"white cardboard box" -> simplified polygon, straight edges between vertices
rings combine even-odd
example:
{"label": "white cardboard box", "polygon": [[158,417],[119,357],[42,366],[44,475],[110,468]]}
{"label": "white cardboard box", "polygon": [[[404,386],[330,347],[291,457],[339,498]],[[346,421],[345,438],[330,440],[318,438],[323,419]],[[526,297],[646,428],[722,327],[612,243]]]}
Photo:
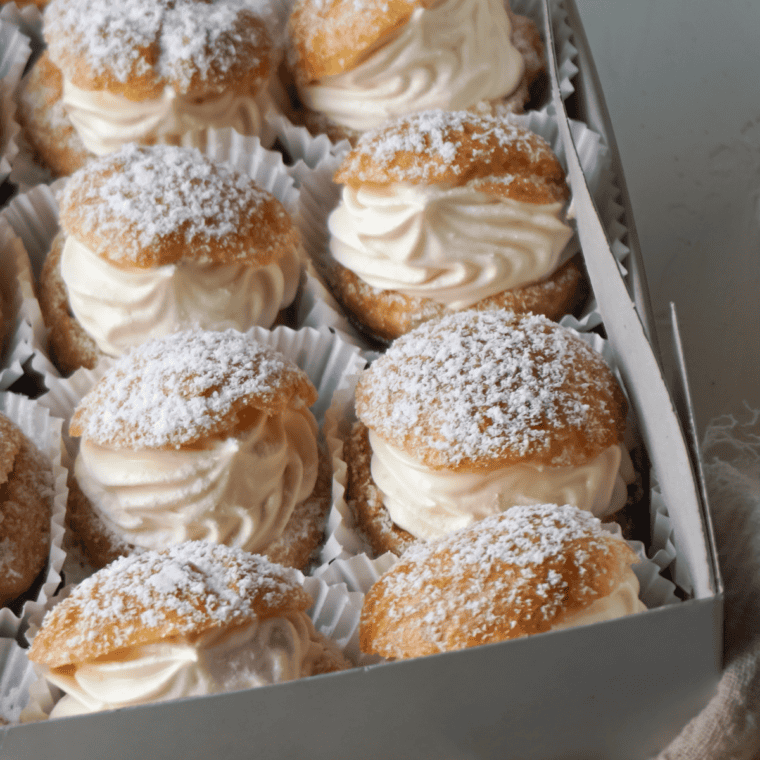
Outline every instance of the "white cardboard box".
{"label": "white cardboard box", "polygon": [[[682,501],[669,504],[681,566],[692,580],[693,596],[683,603],[608,622],[394,664],[387,664],[258,689],[0,729],[0,757],[9,760],[121,760],[175,758],[189,760],[308,757],[312,760],[402,758],[429,760],[589,758],[644,759],[655,753],[709,700],[720,674],[722,655],[722,589],[713,540],[697,462],[691,449],[696,481],[686,484]],[[574,104],[580,117],[604,136],[617,159],[606,110],[573,0],[566,0],[581,72]],[[634,298],[644,323],[649,327],[648,296],[619,163],[617,169],[632,253],[628,263]],[[676,351],[676,403],[690,448],[694,437],[682,365]],[[661,480],[669,477],[669,456],[652,457],[652,467]]]}

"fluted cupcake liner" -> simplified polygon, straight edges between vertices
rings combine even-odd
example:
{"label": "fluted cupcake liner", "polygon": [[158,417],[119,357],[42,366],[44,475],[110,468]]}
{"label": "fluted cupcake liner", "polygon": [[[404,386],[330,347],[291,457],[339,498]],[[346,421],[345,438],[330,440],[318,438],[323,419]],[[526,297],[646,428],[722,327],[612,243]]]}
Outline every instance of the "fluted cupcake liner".
{"label": "fluted cupcake liner", "polygon": [[[11,19],[14,15],[11,11],[4,8],[0,15],[0,185],[8,178],[19,151],[17,140],[20,132],[20,127],[16,118],[16,97],[22,74],[31,54],[31,47],[29,39]],[[14,4],[13,9],[18,13]]]}
{"label": "fluted cupcake liner", "polygon": [[35,401],[12,393],[0,393],[0,411],[20,428],[50,462],[54,481],[54,491],[51,521],[51,544],[48,561],[42,579],[23,597],[24,601],[18,614],[7,608],[0,609],[0,637],[17,637],[24,621],[43,608],[49,599],[53,596],[61,582],[61,572],[65,559],[65,552],[63,548],[65,513],[68,495],[67,470],[62,463],[61,420],[52,416],[47,408]]}
{"label": "fluted cupcake liner", "polygon": [[35,295],[30,261],[22,242],[4,218],[0,216],[0,302],[3,314],[0,330],[0,390],[6,390],[22,376],[36,352],[44,350],[45,342],[45,329],[39,305]]}
{"label": "fluted cupcake liner", "polygon": [[27,658],[26,653],[15,641],[8,639],[0,639],[0,721],[10,724],[18,722],[22,710],[28,704],[30,697],[29,691],[32,684],[37,678],[36,674]]}
{"label": "fluted cupcake liner", "polygon": [[7,2],[0,10],[0,21],[8,22],[17,27],[22,34],[28,38],[31,51],[30,60],[35,61],[45,46],[43,34],[43,24],[42,11],[33,4],[29,4],[19,8],[15,2]]}

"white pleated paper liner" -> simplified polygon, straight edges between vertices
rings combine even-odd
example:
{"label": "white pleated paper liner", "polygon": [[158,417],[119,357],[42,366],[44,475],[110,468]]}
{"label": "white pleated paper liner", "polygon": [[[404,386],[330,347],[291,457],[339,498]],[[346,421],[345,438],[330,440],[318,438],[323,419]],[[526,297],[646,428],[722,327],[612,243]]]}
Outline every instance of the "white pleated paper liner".
{"label": "white pleated paper liner", "polygon": [[0,411],[20,428],[24,433],[50,461],[54,480],[54,491],[51,521],[51,547],[46,568],[42,576],[22,599],[26,599],[18,612],[6,607],[0,610],[0,637],[15,637],[23,623],[37,611],[41,610],[57,589],[61,581],[61,572],[65,559],[63,547],[65,513],[68,494],[67,481],[67,471],[62,462],[61,431],[61,420],[53,417],[45,407],[25,397],[9,393],[0,393]]}
{"label": "white pleated paper liner", "polygon": [[[294,167],[295,176],[300,180],[303,172],[316,167],[332,155],[344,155],[351,147],[345,140],[334,143],[325,135],[314,136],[304,127],[296,125],[285,116],[270,119],[270,123],[276,133],[279,142],[287,152]],[[575,91],[571,79],[578,71],[574,61],[578,52],[571,42],[572,30],[568,22],[567,15],[559,0],[552,0],[552,22],[557,49],[558,67],[561,94],[564,100]],[[529,17],[537,24],[539,30],[543,29],[541,0],[511,0],[510,5],[515,13]],[[548,111],[549,99],[540,110],[544,112]]]}
{"label": "white pleated paper liner", "polygon": [[[374,348],[354,327],[332,297],[325,299],[326,288],[311,261],[329,260],[329,233],[327,222],[329,215],[341,200],[342,186],[331,181],[342,160],[342,155],[329,154],[313,169],[302,174],[297,220],[308,257],[306,284],[303,291],[298,320],[298,324],[310,326],[326,325],[348,336],[369,352]],[[619,221],[622,208],[611,206],[604,200],[613,187],[610,172],[609,153],[598,134],[581,122],[571,121],[570,125],[581,165],[592,193],[596,199],[610,209],[605,226],[616,251],[622,256],[629,252],[620,240],[626,231]],[[564,149],[555,116],[544,112],[531,112],[524,115],[511,117],[514,121],[544,138],[549,144],[562,164],[566,166]],[[587,306],[581,319],[587,322],[593,321],[592,310]],[[578,250],[578,242],[575,238],[569,245]]]}
{"label": "white pleated paper liner", "polygon": [[[205,147],[209,156],[215,160],[227,163],[240,172],[249,175],[259,187],[269,192],[283,204],[296,222],[299,192],[282,159],[281,154],[263,148],[257,138],[242,136],[232,130],[218,130],[208,137]],[[67,180],[64,178],[50,185],[40,185],[12,199],[8,206],[0,211],[0,234],[4,220],[21,241],[28,255],[34,280],[39,281],[41,270],[53,239],[59,230],[57,193],[64,187]],[[40,344],[35,343],[35,354],[31,362],[31,369],[44,378],[48,376],[59,377],[60,373],[51,362],[43,324],[42,331],[35,332]]]}
{"label": "white pleated paper liner", "polygon": [[17,723],[24,707],[28,704],[30,697],[30,689],[37,676],[23,649],[14,641],[10,639],[0,639],[0,720],[8,724]]}
{"label": "white pleated paper liner", "polygon": [[19,151],[17,140],[20,132],[20,127],[16,118],[16,98],[20,80],[31,53],[30,39],[17,26],[5,17],[11,14],[0,13],[0,185],[10,176],[14,162]]}
{"label": "white pleated paper liner", "polygon": [[0,216],[0,301],[3,305],[5,338],[0,343],[0,390],[6,390],[25,374],[25,367],[32,359],[35,353],[44,349],[46,343],[44,322],[35,293],[30,262],[22,242],[4,218]]}
{"label": "white pleated paper liner", "polygon": [[[334,641],[353,666],[363,666],[377,662],[379,658],[362,654],[359,647],[359,623],[364,594],[340,582],[330,583],[321,578],[304,576],[298,573],[306,591],[312,596],[314,603],[307,612],[317,631]],[[47,719],[55,704],[62,695],[60,690],[50,685],[41,674],[36,671],[34,664],[26,662],[22,677],[29,693],[21,699],[27,704],[21,715],[21,722],[30,722]],[[47,609],[37,611],[30,621],[27,637],[30,642],[39,630],[46,612],[67,597],[72,587],[68,586],[63,592],[49,602]],[[3,684],[3,673],[0,668],[0,689]],[[4,692],[0,690],[0,706],[4,697]],[[20,680],[18,674],[13,682]]]}
{"label": "white pleated paper liner", "polygon": [[28,38],[31,50],[31,54],[29,63],[33,63],[41,53],[45,46],[43,31],[43,20],[41,11],[33,3],[19,8],[14,1],[3,5],[0,9],[0,21],[11,23],[19,29],[21,33]]}
{"label": "white pleated paper liner", "polygon": [[[281,326],[271,331],[256,326],[246,333],[252,336],[259,342],[280,352],[295,363],[308,375],[318,392],[318,400],[311,408],[321,428],[334,391],[345,377],[357,374],[366,363],[356,347],[349,345],[327,329],[316,330],[311,328],[296,330]],[[68,424],[79,402],[114,363],[115,359],[103,358],[94,370],[80,369],[66,379],[50,375],[45,379],[49,391],[39,398],[38,402],[49,410],[52,415],[63,420],[63,440],[65,448],[65,465],[72,469],[78,451],[79,439],[68,436]],[[76,551],[71,537],[67,535],[64,544],[68,555],[65,571],[67,581],[74,579],[80,580],[93,572]]]}

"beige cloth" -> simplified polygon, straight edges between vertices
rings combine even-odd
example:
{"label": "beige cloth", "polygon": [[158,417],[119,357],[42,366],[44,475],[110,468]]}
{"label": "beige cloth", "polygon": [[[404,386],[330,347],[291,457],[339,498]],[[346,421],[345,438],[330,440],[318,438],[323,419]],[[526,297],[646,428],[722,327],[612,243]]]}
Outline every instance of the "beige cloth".
{"label": "beige cloth", "polygon": [[703,445],[706,478],[725,588],[725,670],[715,695],[708,705],[655,760],[758,760],[760,756],[760,412],[754,411],[744,423],[727,416],[713,421],[708,428]]}

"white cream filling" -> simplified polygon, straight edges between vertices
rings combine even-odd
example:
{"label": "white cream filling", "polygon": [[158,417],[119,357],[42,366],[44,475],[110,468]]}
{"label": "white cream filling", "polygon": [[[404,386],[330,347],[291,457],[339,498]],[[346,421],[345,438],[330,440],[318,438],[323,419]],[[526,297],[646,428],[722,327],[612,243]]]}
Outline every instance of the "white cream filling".
{"label": "white cream filling", "polygon": [[223,330],[231,327],[243,332],[254,326],[271,327],[279,311],[291,303],[296,296],[300,272],[300,262],[296,251],[289,252],[267,266],[251,266],[243,264],[199,264],[183,262],[145,269],[116,266],[93,252],[70,235],[64,243],[61,260],[61,274],[67,289],[71,312],[103,353],[117,357],[133,346],[183,329],[197,326],[206,329]]}
{"label": "white cream filling", "polygon": [[627,498],[626,482],[633,482],[633,468],[627,449],[614,444],[585,465],[573,467],[553,467],[529,464],[518,464],[487,472],[468,473],[433,470],[421,464],[404,452],[390,445],[370,430],[369,438],[372,451],[371,474],[393,522],[417,538],[429,540],[441,537],[488,516],[503,512],[513,506],[554,503],[572,505],[601,517],[613,513],[624,506]]}
{"label": "white cream filling", "polygon": [[353,69],[301,87],[298,92],[304,104],[312,110],[326,114],[333,121],[354,130],[365,131],[376,127],[391,118],[426,109],[464,110],[485,99],[497,99],[512,93],[520,83],[524,72],[524,58],[511,42],[511,24],[501,0],[444,0],[430,9],[417,8],[404,26],[388,38]]}
{"label": "white cream filling", "polygon": [[259,412],[251,428],[240,434],[204,449],[144,450],[113,449],[83,439],[74,465],[77,482],[108,529],[136,546],[157,550],[189,540],[203,540],[239,547],[251,552],[258,552],[280,537],[297,504],[311,494],[316,482],[318,465],[317,424],[310,411],[302,406],[274,416]]}
{"label": "white cream filling", "polygon": [[110,655],[72,667],[71,671],[47,671],[44,677],[67,694],[56,705],[50,717],[61,717],[185,697],[218,693],[285,682],[312,674],[313,663],[321,651],[313,625],[305,612],[291,612],[286,616],[261,620],[227,630],[211,630],[192,641],[184,640],[147,644],[120,650]]}
{"label": "white cream filling", "polygon": [[88,150],[98,156],[114,152],[127,143],[134,142],[144,144],[163,143],[180,144],[182,135],[212,128],[231,127],[243,135],[261,135],[263,116],[272,105],[271,97],[265,87],[255,95],[227,93],[217,96],[200,98],[180,95],[171,87],[166,87],[160,97],[148,100],[134,101],[107,91],[80,89],[64,78],[62,103],[74,127]]}
{"label": "white cream filling", "polygon": [[647,609],[638,597],[640,586],[634,571],[628,568],[622,581],[612,593],[595,601],[584,609],[574,613],[566,614],[558,619],[552,626],[550,630],[561,630],[617,618],[643,611]]}
{"label": "white cream filling", "polygon": [[466,308],[489,296],[547,278],[573,254],[572,247],[567,245],[574,232],[565,222],[564,203],[532,204],[477,191],[466,185],[454,187],[399,184],[373,189],[344,187],[341,204],[329,216],[330,247],[333,257],[371,286],[384,290],[394,290],[408,296],[430,298],[454,310]]}

